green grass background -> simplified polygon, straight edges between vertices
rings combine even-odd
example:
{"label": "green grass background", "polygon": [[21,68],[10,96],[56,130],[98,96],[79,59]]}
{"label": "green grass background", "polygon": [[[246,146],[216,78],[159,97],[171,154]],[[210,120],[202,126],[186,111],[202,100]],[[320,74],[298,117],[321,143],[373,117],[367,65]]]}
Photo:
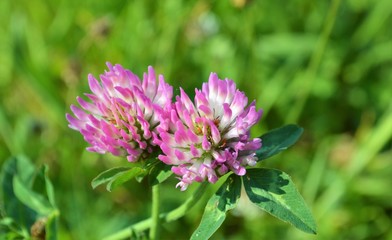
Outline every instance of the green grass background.
{"label": "green grass background", "polygon": [[[250,100],[257,99],[257,107],[265,109],[261,123],[254,128],[252,134],[256,136],[287,123],[297,123],[306,129],[298,144],[284,153],[263,162],[259,166],[278,168],[290,174],[312,210],[318,224],[318,236],[308,235],[254,208],[244,198],[237,209],[231,213],[213,239],[392,239],[392,22],[392,0],[275,1],[239,0],[215,1],[151,1],[2,0],[0,7],[0,164],[12,155],[25,154],[37,165],[46,164],[50,165],[50,176],[56,189],[56,198],[61,214],[59,239],[99,239],[137,221],[149,216],[151,194],[146,183],[139,184],[132,181],[110,193],[105,191],[104,187],[92,190],[90,182],[98,173],[111,167],[125,165],[127,160],[85,151],[86,144],[80,134],[68,128],[65,116],[77,96],[89,91],[86,74],[91,73],[97,77],[106,69],[105,62],[120,63],[140,76],[150,64],[173,85],[177,95],[180,85],[190,94],[208,78],[210,72],[217,72],[219,76],[233,79]],[[162,238],[187,239],[198,225],[203,209],[202,202],[185,217],[176,222],[163,225]],[[163,187],[164,209],[170,209],[176,206],[192,192],[193,187],[184,193],[174,188],[176,180],[171,180]]]}

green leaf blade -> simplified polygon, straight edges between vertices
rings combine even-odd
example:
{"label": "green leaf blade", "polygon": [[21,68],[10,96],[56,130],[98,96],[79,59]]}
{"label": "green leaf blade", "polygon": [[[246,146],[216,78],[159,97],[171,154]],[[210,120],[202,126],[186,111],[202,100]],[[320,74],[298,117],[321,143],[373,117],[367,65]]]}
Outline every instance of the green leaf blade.
{"label": "green leaf blade", "polygon": [[109,169],[101,173],[96,177],[92,180],[91,184],[93,188],[94,189],[99,186],[103,184],[107,184],[106,187],[107,191],[111,191],[122,184],[132,179],[142,175],[146,174],[147,170],[144,168],[136,166],[132,167],[117,167]]}
{"label": "green leaf blade", "polygon": [[[56,231],[59,212],[56,208],[53,186],[47,175],[48,170],[47,166],[43,166],[36,171],[34,165],[25,157],[20,156],[8,159],[1,169],[0,177],[1,193],[2,198],[0,202],[4,201],[4,210],[5,220],[0,222],[0,232],[1,237],[5,234],[13,239],[30,239],[29,230],[34,226],[41,226],[46,228],[46,239],[53,240],[57,239]],[[1,228],[2,224],[5,228]]]}
{"label": "green leaf blade", "polygon": [[142,174],[146,171],[145,169],[138,167],[134,167],[130,169],[129,170],[118,173],[110,180],[106,187],[106,188],[109,192],[126,182]]}
{"label": "green leaf blade", "polygon": [[262,147],[256,151],[256,155],[259,161],[273,156],[285,150],[289,147],[296,143],[302,134],[304,129],[294,124],[290,124],[279,128],[275,129],[268,132],[261,136],[262,142]]}
{"label": "green leaf blade", "polygon": [[218,190],[210,199],[207,204],[202,218],[200,224],[191,237],[191,240],[202,240],[210,238],[221,225],[226,217],[226,212],[236,207],[241,193],[241,184],[242,182],[240,177],[235,175],[228,176],[228,178]]}
{"label": "green leaf blade", "polygon": [[94,189],[98,186],[109,182],[118,174],[129,170],[131,168],[127,167],[116,167],[107,170],[101,173],[96,177],[92,180],[91,184],[93,189]]}
{"label": "green leaf blade", "polygon": [[152,167],[149,173],[149,181],[152,187],[153,185],[159,184],[163,182],[170,177],[173,173],[171,170],[171,166],[160,161]]}
{"label": "green leaf blade", "polygon": [[302,197],[297,190],[290,177],[285,173],[281,171],[273,169],[248,169],[246,174],[243,178],[245,190],[250,200],[260,208],[274,216],[284,221],[288,222],[297,228],[308,233],[316,234],[316,224],[310,211]]}
{"label": "green leaf blade", "polygon": [[14,191],[13,180],[15,176],[18,176],[20,180],[26,185],[31,185],[31,179],[34,173],[34,167],[32,163],[26,158],[22,156],[18,157],[13,157],[9,159],[3,164],[0,175],[0,186],[1,197],[0,202],[3,202],[3,205],[6,216],[10,217],[15,221],[17,225],[24,226],[31,226],[34,222],[38,214],[19,200]]}
{"label": "green leaf blade", "polygon": [[44,196],[35,192],[34,192],[30,189],[20,180],[18,176],[14,176],[13,181],[13,185],[15,196],[24,204],[38,213],[45,216],[52,212],[53,209],[50,203],[46,200]]}

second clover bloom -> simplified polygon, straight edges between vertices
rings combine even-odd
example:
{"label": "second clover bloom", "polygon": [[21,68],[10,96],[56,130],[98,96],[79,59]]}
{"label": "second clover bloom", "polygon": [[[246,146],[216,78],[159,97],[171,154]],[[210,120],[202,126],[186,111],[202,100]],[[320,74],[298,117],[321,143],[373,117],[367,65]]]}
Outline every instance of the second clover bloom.
{"label": "second clover bloom", "polygon": [[174,165],[171,170],[180,177],[180,182],[176,185],[185,191],[192,182],[199,182],[208,181],[215,184],[219,177],[230,171],[241,176],[246,173],[245,167],[255,165],[257,160],[255,153],[261,146],[261,139],[256,138],[250,139],[250,128],[260,120],[263,110],[256,110],[254,101],[247,107],[248,100],[244,93],[238,90],[234,82],[228,79],[220,80],[216,73],[211,73],[208,83],[204,83],[201,90],[196,89],[194,102],[192,102],[186,93],[182,90],[171,110],[168,114],[170,119],[170,125],[168,131],[159,133],[162,140],[160,145],[163,154],[159,156],[160,160],[167,164]]}
{"label": "second clover bloom", "polygon": [[159,75],[159,83],[157,84],[155,73],[152,67],[148,67],[148,72],[144,74],[142,82],[135,74],[118,64],[113,66],[109,63],[107,63],[109,70],[100,76],[101,83],[90,74],[88,78],[90,88],[93,94],[85,94],[91,101],[86,101],[79,97],[76,99],[82,108],[71,105],[71,109],[75,116],[68,114],[66,116],[70,127],[80,132],[91,146],[86,149],[100,153],[109,152],[117,156],[126,156],[129,161],[135,161],[142,157],[147,157],[157,146],[158,130],[167,128],[167,122],[163,117],[164,109],[169,107],[171,104],[173,88],[163,80],[163,76]]}

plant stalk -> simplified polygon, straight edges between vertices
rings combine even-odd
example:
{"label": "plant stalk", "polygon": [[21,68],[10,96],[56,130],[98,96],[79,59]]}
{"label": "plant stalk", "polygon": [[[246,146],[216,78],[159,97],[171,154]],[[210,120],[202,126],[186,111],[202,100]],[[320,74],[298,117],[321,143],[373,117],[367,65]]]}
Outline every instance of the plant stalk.
{"label": "plant stalk", "polygon": [[[187,199],[183,204],[167,213],[163,213],[159,214],[159,222],[169,222],[174,221],[180,218],[185,215],[188,211],[190,209],[199,201],[209,183],[204,181],[195,191],[192,196]],[[153,223],[153,218],[148,218],[132,225],[113,234],[103,239],[106,240],[118,240],[128,238],[136,233],[144,231],[152,227]]]}
{"label": "plant stalk", "polygon": [[160,227],[160,218],[159,214],[160,208],[160,186],[161,185],[157,184],[153,186],[152,187],[152,212],[151,219],[152,219],[150,231],[149,235],[151,240],[155,240],[159,239]]}

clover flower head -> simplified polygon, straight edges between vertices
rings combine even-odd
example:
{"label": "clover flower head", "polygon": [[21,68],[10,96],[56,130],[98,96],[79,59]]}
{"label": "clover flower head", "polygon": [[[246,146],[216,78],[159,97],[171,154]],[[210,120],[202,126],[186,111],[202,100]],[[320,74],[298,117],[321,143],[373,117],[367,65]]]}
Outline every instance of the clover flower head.
{"label": "clover flower head", "polygon": [[250,139],[250,128],[261,118],[262,110],[256,110],[254,101],[247,107],[248,100],[244,93],[238,90],[234,82],[228,79],[220,80],[216,73],[211,73],[208,83],[204,83],[201,90],[195,89],[196,94],[193,103],[182,89],[168,113],[170,121],[167,131],[160,131],[161,140],[160,145],[163,154],[158,157],[164,163],[173,165],[172,170],[181,179],[177,186],[184,190],[193,182],[202,182],[206,180],[212,183],[216,182],[219,177],[230,171],[241,176],[246,173],[245,167],[256,165],[255,151],[261,147],[261,138]]}
{"label": "clover flower head", "polygon": [[120,65],[113,65],[107,63],[109,70],[100,76],[100,82],[90,74],[88,77],[89,84],[92,94],[85,94],[91,101],[86,101],[78,96],[77,100],[81,108],[71,104],[71,109],[74,115],[67,114],[66,117],[69,123],[69,127],[80,132],[84,138],[90,145],[87,150],[100,153],[104,153],[109,152],[117,156],[127,156],[128,161],[136,161],[141,157],[147,157],[157,146],[159,131],[168,127],[168,120],[164,118],[163,111],[171,105],[173,90],[171,86],[165,82],[163,76],[159,75],[157,84],[154,69],[150,66],[147,73],[144,73],[142,81],[134,74],[129,70],[125,69]]}

